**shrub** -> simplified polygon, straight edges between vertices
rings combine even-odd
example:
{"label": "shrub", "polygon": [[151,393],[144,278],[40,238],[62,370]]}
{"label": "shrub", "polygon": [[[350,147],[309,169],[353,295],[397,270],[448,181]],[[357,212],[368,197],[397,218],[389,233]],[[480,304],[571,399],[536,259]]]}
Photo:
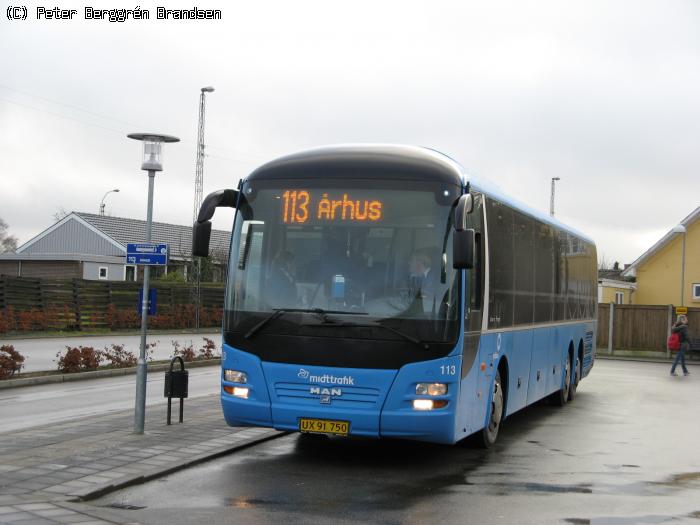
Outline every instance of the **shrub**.
{"label": "shrub", "polygon": [[44,330],[48,327],[49,322],[47,313],[33,308],[27,311],[20,311],[17,315],[17,328],[21,331]]}
{"label": "shrub", "polygon": [[55,355],[58,359],[58,370],[64,373],[72,373],[91,370],[95,370],[99,367],[103,357],[101,352],[96,350],[92,347],[83,347],[85,346],[74,347],[66,346],[66,353],[62,356],[60,351]]}
{"label": "shrub", "polygon": [[178,270],[174,271],[171,271],[155,280],[166,283],[185,283],[186,280],[182,272]]}
{"label": "shrub", "polygon": [[9,305],[8,307],[0,311],[0,333],[8,332],[16,329],[16,322],[13,307]]}
{"label": "shrub", "polygon": [[160,341],[156,341],[151,343],[147,343],[145,347],[146,360],[148,361],[152,361],[153,359],[153,355],[154,351],[152,350],[158,345],[156,344]]}
{"label": "shrub", "polygon": [[12,376],[22,368],[25,357],[15,350],[12,345],[2,345],[0,348],[0,379],[5,379]]}
{"label": "shrub", "polygon": [[189,345],[180,345],[179,341],[172,340],[171,343],[174,348],[173,356],[180,356],[186,362],[190,362],[195,360],[196,356],[192,341]]}
{"label": "shrub", "polygon": [[112,344],[109,346],[105,346],[104,351],[102,351],[102,358],[110,363],[107,365],[116,368],[134,367],[137,363],[137,356],[132,352],[125,350],[124,345]]}
{"label": "shrub", "polygon": [[198,350],[199,353],[197,357],[199,359],[213,359],[219,356],[216,345],[213,340],[203,337],[204,343],[203,347]]}
{"label": "shrub", "polygon": [[119,309],[113,304],[109,304],[105,314],[105,320],[110,329],[127,328],[136,328],[140,326],[140,316],[136,309]]}

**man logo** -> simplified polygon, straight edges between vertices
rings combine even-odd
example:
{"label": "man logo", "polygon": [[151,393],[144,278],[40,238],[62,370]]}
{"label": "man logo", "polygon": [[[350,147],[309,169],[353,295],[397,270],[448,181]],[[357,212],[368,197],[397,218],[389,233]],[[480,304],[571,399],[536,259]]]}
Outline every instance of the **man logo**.
{"label": "man logo", "polygon": [[302,379],[307,379],[309,376],[310,372],[302,368],[303,369],[300,369],[298,373],[298,377]]}
{"label": "man logo", "polygon": [[341,396],[342,392],[340,388],[328,388],[324,387],[312,386],[310,389],[310,394],[318,395],[323,396]]}

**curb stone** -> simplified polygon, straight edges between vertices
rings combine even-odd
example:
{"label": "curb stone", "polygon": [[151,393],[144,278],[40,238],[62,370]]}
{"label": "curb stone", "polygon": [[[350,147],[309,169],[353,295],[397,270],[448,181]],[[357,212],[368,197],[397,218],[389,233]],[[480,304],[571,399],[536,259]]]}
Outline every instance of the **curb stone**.
{"label": "curb stone", "polygon": [[215,459],[236,451],[261,443],[284,436],[287,432],[265,429],[267,431],[260,437],[252,437],[238,444],[222,448],[218,450],[194,456],[190,459],[171,467],[156,469],[146,473],[121,480],[117,483],[113,484],[108,484],[82,491],[78,491],[68,494],[69,497],[68,502],[78,502],[87,501],[98,498],[112,492],[131,486],[139,484],[171,474],[213,459]]}

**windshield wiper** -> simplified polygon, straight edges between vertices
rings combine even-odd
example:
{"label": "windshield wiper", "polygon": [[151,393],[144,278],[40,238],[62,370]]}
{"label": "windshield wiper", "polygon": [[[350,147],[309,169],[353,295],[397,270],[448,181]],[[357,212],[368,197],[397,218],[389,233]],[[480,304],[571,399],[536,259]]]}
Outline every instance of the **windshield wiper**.
{"label": "windshield wiper", "polygon": [[377,322],[360,323],[350,322],[344,322],[331,319],[326,317],[323,324],[309,324],[304,326],[342,327],[367,328],[379,327],[386,329],[419,346],[425,350],[429,350],[430,348],[428,344],[404,332],[390,326]]}
{"label": "windshield wiper", "polygon": [[250,339],[270,322],[286,313],[292,312],[313,313],[320,316],[324,324],[334,324],[337,322],[328,318],[328,314],[364,315],[369,315],[365,312],[353,312],[334,310],[326,310],[319,308],[302,309],[294,308],[276,309],[270,314],[244,334],[244,339]]}

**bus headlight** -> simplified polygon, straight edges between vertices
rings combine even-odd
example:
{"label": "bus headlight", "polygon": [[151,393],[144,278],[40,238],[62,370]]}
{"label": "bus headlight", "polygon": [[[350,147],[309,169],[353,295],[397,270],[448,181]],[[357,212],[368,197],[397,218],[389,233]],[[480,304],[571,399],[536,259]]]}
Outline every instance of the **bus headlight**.
{"label": "bus headlight", "polygon": [[249,392],[249,388],[245,387],[238,387],[224,386],[223,388],[225,392],[236,397],[247,399]]}
{"label": "bus headlight", "polygon": [[244,372],[233,370],[224,370],[224,377],[225,381],[239,383],[247,383],[247,376]]}
{"label": "bus headlight", "polygon": [[447,384],[441,383],[417,383],[415,391],[417,395],[421,395],[438,396],[447,394]]}

